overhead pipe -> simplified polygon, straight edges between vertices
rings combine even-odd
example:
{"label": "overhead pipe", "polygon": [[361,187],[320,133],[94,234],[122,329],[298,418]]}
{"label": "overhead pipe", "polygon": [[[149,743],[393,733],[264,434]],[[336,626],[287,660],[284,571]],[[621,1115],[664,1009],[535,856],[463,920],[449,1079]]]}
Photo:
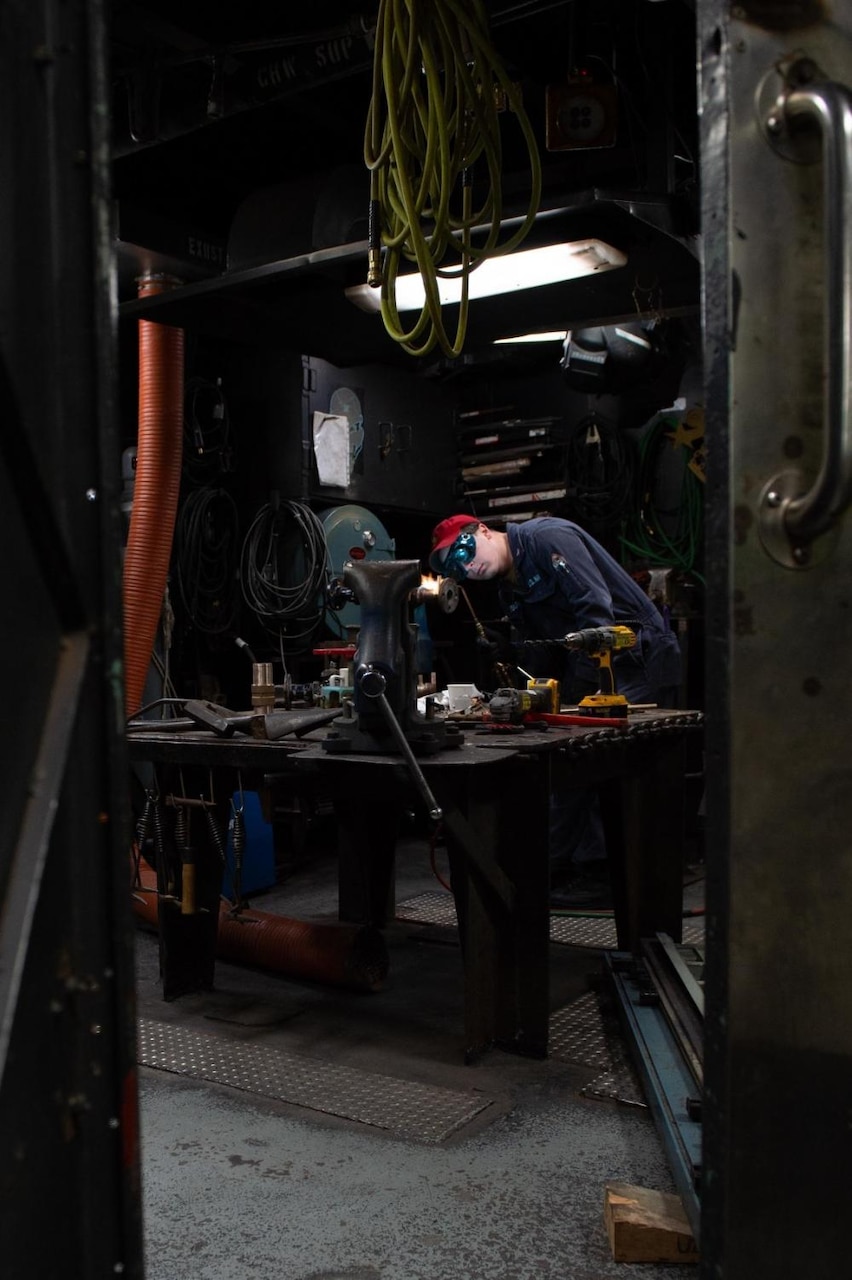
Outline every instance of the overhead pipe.
{"label": "overhead pipe", "polygon": [[[138,322],[139,371],[137,456],[133,498],[123,575],[125,680],[125,712],[128,717],[136,713],[141,705],[156,638],[168,576],[178,504],[181,475],[184,405],[184,330],[144,319]],[[138,297],[143,298],[166,291],[182,282],[165,275],[146,274],[138,282]]]}
{"label": "overhead pipe", "polygon": [[[290,977],[358,990],[375,991],[380,989],[388,972],[389,962],[385,941],[381,931],[372,926],[306,921],[246,908],[235,909],[231,903],[221,900],[217,931],[217,958],[231,962],[267,969]],[[155,930],[159,928],[159,910],[156,875],[152,868],[140,860],[133,897],[133,909],[136,917]]]}

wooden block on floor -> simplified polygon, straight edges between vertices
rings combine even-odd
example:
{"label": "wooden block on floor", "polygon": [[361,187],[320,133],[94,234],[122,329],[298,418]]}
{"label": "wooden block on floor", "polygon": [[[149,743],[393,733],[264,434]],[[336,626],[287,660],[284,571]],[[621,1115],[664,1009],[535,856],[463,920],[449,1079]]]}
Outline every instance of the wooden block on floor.
{"label": "wooden block on floor", "polygon": [[653,1262],[698,1263],[699,1255],[691,1227],[679,1196],[624,1183],[606,1183],[605,1188],[604,1216],[614,1262]]}

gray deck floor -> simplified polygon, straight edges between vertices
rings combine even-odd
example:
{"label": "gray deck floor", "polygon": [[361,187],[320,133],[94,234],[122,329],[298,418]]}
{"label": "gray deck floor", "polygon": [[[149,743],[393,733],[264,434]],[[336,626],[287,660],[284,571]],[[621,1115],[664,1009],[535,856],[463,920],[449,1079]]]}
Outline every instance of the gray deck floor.
{"label": "gray deck floor", "polygon": [[[413,836],[400,849],[397,889],[398,918],[386,931],[391,970],[380,992],[353,992],[218,961],[214,989],[165,1003],[159,983],[157,937],[140,929],[137,950],[141,1067],[142,1157],[147,1277],[151,1280],[439,1280],[654,1280],[696,1274],[695,1267],[613,1263],[603,1220],[604,1184],[617,1180],[671,1192],[675,1188],[656,1132],[600,986],[601,947],[554,942],[551,947],[553,1052],[544,1062],[491,1050],[471,1066],[463,1062],[460,954],[453,925],[423,922],[419,904],[440,900],[441,890],[430,869],[427,844]],[[336,918],[336,860],[320,853],[282,885],[254,899],[256,909],[304,919]],[[686,891],[691,904],[700,900],[700,883]]]}

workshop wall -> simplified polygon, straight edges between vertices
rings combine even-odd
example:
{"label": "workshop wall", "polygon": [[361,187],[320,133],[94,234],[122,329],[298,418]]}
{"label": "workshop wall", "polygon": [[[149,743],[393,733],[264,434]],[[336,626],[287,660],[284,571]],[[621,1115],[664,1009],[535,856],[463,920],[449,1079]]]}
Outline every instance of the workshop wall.
{"label": "workshop wall", "polygon": [[[563,342],[494,347],[453,360],[402,368],[377,363],[347,367],[271,344],[218,340],[186,331],[184,462],[171,594],[177,617],[171,661],[188,689],[236,706],[246,701],[247,669],[233,636],[244,637],[262,659],[280,659],[282,639],[254,615],[244,593],[243,542],[267,503],[303,504],[320,517],[330,508],[355,503],[371,511],[388,531],[397,558],[425,559],[431,526],[451,510],[466,510],[494,524],[548,512],[578,520],[626,564],[651,571],[655,552],[642,528],[644,500],[636,485],[655,489],[655,516],[662,510],[675,531],[681,518],[683,464],[665,436],[695,404],[695,392],[683,383],[694,382],[694,320],[670,320],[657,325],[655,359],[623,386],[614,378],[587,385],[567,365]],[[450,618],[430,608],[429,620],[441,682],[482,678],[470,611],[463,606]],[[676,616],[698,617],[698,530],[693,562],[660,566],[654,581]],[[202,506],[208,542],[220,550],[212,584],[188,581],[181,562],[190,507],[198,521]],[[311,654],[312,643],[330,632],[318,597],[315,627],[300,624],[284,650],[297,679],[313,679],[319,662]],[[125,326],[121,380],[127,448],[136,438],[137,369],[133,326]],[[314,430],[330,421],[346,444],[343,473],[320,473]],[[480,583],[472,592],[478,614],[489,624],[499,616],[495,592]],[[208,602],[198,596],[210,587],[219,594],[212,619]],[[699,690],[683,695],[692,704]]]}
{"label": "workshop wall", "polygon": [[[341,370],[325,360],[307,357],[305,361],[306,413],[303,423],[304,491],[307,498],[333,501],[348,500],[394,511],[421,513],[430,519],[442,513],[452,498],[455,475],[454,400],[451,390],[417,372],[374,365]],[[319,473],[312,434],[316,416],[341,414],[348,417],[351,440],[351,471],[348,485],[325,485]]]}
{"label": "workshop wall", "polygon": [[[689,6],[579,5],[490,6],[495,50],[519,87],[532,134],[515,129],[516,112],[501,121],[499,217],[509,226],[527,212],[531,191],[530,136],[541,167],[540,213],[529,242],[601,240],[624,254],[630,266],[471,305],[462,354],[453,358],[440,343],[416,359],[346,295],[367,273],[371,174],[364,162],[365,128],[375,96],[367,29],[349,5],[321,5],[316,14],[262,5],[267,21],[179,4],[163,25],[154,1],[116,12],[113,182],[117,217],[125,448],[136,440],[135,322],[142,316],[184,328],[186,343],[186,429],[180,513],[169,588],[176,615],[171,655],[188,691],[244,700],[247,672],[234,635],[308,679],[318,665],[310,651],[329,621],[320,601],[287,622],[285,636],[247,602],[242,547],[253,522],[267,505],[319,517],[334,505],[361,505],[382,522],[399,558],[424,558],[433,523],[451,510],[467,510],[495,524],[547,511],[579,520],[617,556],[642,569],[653,559],[636,484],[641,440],[667,409],[676,401],[685,364],[684,334],[697,320],[699,293],[695,143],[694,19]],[[470,621],[461,607],[451,616],[434,614],[435,643],[449,678],[470,679]],[[650,452],[655,521],[676,530],[680,511],[677,468],[661,482],[658,463],[672,461],[657,443]],[[288,544],[287,563],[265,569],[268,578],[287,573],[294,593],[317,557],[289,524],[275,535]],[[340,12],[357,19],[332,74],[316,31],[337,29]],[[493,345],[497,337],[575,326],[570,342],[533,347]],[[171,296],[139,299],[139,278],[151,270],[172,278]],[[211,95],[206,58],[209,44],[230,48]],[[156,91],[148,94],[152,28],[164,45]],[[485,209],[495,170],[473,173],[474,207]],[[197,35],[172,59],[171,42],[183,26]],[[259,37],[283,36],[287,59]],[[477,592],[486,617],[496,609],[486,589]],[[680,463],[697,437],[678,445]]]}

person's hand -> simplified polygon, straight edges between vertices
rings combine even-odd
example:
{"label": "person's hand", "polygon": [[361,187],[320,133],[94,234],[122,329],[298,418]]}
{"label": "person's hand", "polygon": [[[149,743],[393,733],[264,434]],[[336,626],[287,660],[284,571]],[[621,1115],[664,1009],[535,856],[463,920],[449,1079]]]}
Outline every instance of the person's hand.
{"label": "person's hand", "polygon": [[514,647],[508,637],[503,633],[491,627],[483,626],[481,632],[477,636],[477,646],[484,657],[493,662],[511,663],[514,659]]}

